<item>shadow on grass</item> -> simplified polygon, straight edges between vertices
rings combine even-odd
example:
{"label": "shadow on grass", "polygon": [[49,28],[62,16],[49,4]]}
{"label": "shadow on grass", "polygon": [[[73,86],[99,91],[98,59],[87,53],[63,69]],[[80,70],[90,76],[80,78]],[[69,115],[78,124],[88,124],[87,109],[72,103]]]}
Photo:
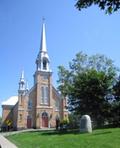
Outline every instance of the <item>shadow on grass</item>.
{"label": "shadow on grass", "polygon": [[51,135],[59,135],[72,134],[79,134],[80,133],[79,130],[64,130],[60,131],[55,130],[51,131],[39,131],[41,132],[37,131],[35,131],[42,135],[46,136]]}
{"label": "shadow on grass", "polygon": [[102,132],[94,133],[92,134],[93,136],[96,135],[94,136],[101,135],[113,133],[110,131],[106,131]]}
{"label": "shadow on grass", "polygon": [[[54,130],[48,131],[49,130],[37,131],[31,131],[28,133],[37,133],[39,135],[49,136],[52,135],[59,135],[72,134],[76,134],[74,135],[79,134],[87,134],[85,133],[80,133],[79,129],[75,129],[73,130],[63,130],[59,131],[61,130],[56,131],[58,130]],[[95,132],[93,131],[90,135],[94,136],[108,134],[113,133],[110,131],[101,131]]]}
{"label": "shadow on grass", "polygon": [[[73,131],[75,130],[71,131],[73,130],[69,131],[54,131],[41,133],[41,135],[47,136],[50,135],[48,136],[53,135],[59,135],[72,134],[76,134],[74,135],[79,134],[88,134],[86,133],[80,133],[80,131],[79,130]],[[102,132],[94,133],[94,130],[93,133],[89,134],[91,135],[94,136],[101,135],[110,134],[113,132],[109,131]]]}

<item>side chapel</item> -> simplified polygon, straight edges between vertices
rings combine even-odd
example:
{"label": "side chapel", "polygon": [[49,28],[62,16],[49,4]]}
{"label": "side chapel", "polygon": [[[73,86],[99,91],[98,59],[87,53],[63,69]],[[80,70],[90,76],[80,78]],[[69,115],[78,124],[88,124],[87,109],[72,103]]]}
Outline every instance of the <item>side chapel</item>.
{"label": "side chapel", "polygon": [[29,90],[24,77],[24,72],[23,70],[19,81],[19,83],[18,96],[13,96],[8,99],[8,100],[3,102],[2,105],[2,128],[6,129],[10,129],[17,130],[31,128],[48,128],[55,127],[56,125],[56,120],[62,120],[68,116],[68,112],[66,108],[66,98],[63,98],[55,88],[52,84],[52,71],[50,68],[50,59],[48,53],[46,43],[46,38],[45,25],[44,21],[42,27],[41,40],[41,44],[39,52],[36,59],[36,69],[34,75],[34,83],[33,87]]}

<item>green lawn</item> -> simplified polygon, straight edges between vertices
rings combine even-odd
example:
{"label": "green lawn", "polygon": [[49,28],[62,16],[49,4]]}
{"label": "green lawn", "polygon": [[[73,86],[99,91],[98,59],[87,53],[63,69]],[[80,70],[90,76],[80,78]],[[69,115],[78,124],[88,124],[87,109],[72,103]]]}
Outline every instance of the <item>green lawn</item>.
{"label": "green lawn", "polygon": [[20,148],[120,148],[120,128],[117,128],[113,129],[102,129],[93,131],[93,133],[91,134],[81,134],[77,132],[72,132],[60,133],[53,131],[40,132],[40,131],[35,132],[19,133],[21,134],[12,135],[8,137],[7,138],[14,143]]}

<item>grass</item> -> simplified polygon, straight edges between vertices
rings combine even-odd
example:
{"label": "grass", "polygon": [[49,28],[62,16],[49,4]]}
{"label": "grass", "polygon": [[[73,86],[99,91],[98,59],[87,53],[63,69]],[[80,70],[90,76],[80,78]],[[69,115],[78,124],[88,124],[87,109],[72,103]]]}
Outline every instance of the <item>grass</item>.
{"label": "grass", "polygon": [[41,132],[41,131],[21,133],[7,137],[7,138],[18,146],[18,148],[120,148],[120,128],[113,128],[109,129],[102,129],[93,131],[93,133],[91,134],[81,134],[78,132],[65,132],[47,131]]}

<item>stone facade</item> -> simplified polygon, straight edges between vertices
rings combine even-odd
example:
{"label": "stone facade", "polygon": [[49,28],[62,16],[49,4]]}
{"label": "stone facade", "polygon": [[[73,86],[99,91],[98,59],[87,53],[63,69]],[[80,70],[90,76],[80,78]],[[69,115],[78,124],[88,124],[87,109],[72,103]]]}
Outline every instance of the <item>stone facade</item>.
{"label": "stone facade", "polygon": [[42,28],[41,42],[41,46],[36,61],[36,70],[34,76],[34,83],[33,87],[29,90],[24,77],[24,73],[23,71],[19,82],[18,99],[15,104],[14,102],[12,105],[8,103],[3,103],[2,106],[3,110],[2,121],[2,127],[7,129],[9,128],[18,130],[22,129],[33,128],[46,128],[55,127],[56,125],[56,119],[64,120],[64,117],[68,116],[68,112],[65,107],[66,105],[66,98],[63,99],[62,97],[57,91],[52,84],[52,72],[50,68],[50,62],[46,47],[45,26],[44,22]]}

